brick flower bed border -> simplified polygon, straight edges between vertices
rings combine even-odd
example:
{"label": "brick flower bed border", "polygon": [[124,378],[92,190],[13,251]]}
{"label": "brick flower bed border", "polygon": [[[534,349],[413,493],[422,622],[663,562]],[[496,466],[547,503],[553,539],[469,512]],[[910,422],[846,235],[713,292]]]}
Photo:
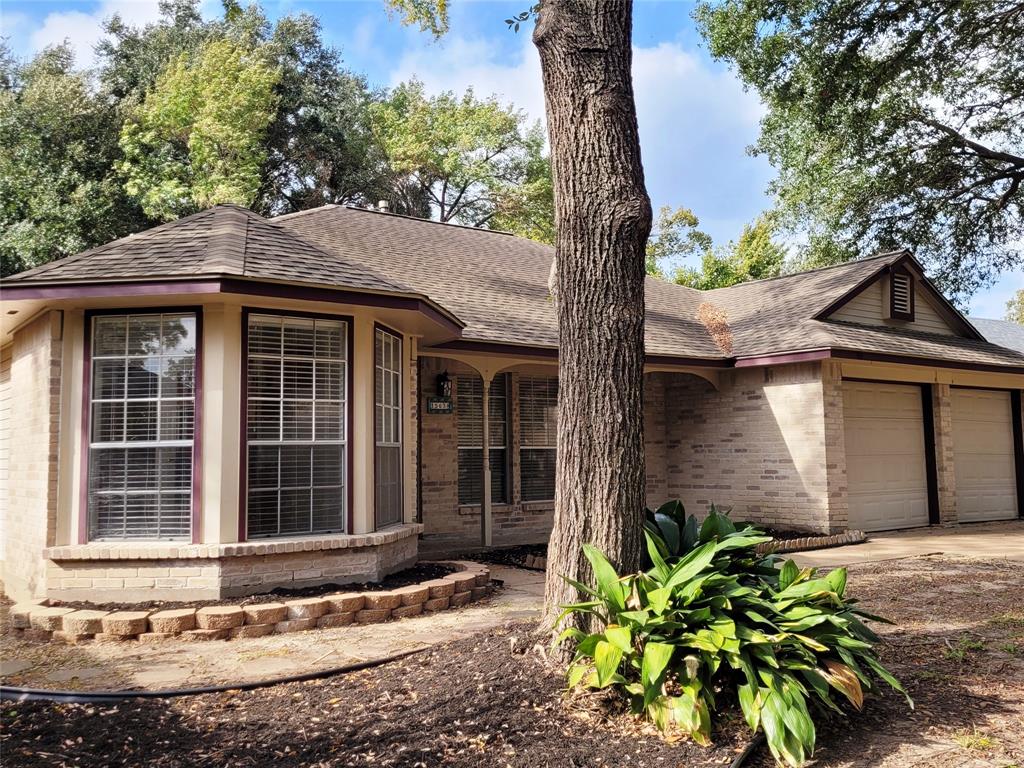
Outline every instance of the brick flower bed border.
{"label": "brick flower bed border", "polygon": [[387,591],[343,592],[315,597],[245,605],[222,605],[149,611],[104,611],[50,606],[47,602],[13,605],[10,612],[12,632],[23,639],[39,642],[57,641],[74,644],[97,641],[127,641],[154,642],[176,637],[192,640],[229,640],[359,624],[370,624],[462,607],[487,595],[491,589],[490,571],[486,565],[467,561],[447,561],[438,564],[454,567],[456,571],[443,577]]}

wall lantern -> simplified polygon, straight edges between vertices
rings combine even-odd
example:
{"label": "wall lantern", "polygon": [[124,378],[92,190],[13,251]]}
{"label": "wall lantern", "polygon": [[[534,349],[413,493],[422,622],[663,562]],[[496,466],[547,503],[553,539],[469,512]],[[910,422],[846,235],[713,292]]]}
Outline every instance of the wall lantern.
{"label": "wall lantern", "polygon": [[437,388],[437,396],[444,398],[451,398],[452,394],[452,382],[446,370],[437,376],[436,382]]}

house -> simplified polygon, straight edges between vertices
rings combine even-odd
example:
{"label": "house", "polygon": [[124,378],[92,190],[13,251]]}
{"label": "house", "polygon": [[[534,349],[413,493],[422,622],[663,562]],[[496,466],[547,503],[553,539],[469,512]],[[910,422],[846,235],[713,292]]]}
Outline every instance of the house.
{"label": "house", "polygon": [[[334,205],[270,220],[226,204],[16,275],[3,284],[0,425],[4,495],[4,581],[9,594],[99,601],[228,597],[277,587],[376,579],[415,560],[417,553],[543,540],[551,525],[556,457],[557,329],[547,285],[553,249],[508,235]],[[712,502],[733,507],[735,517],[813,531],[874,530],[1016,518],[1021,512],[1023,354],[988,342],[930,283],[911,253],[893,252],[845,265],[705,292],[649,279],[647,288],[645,419],[648,499],[653,504],[678,496],[696,513]]]}

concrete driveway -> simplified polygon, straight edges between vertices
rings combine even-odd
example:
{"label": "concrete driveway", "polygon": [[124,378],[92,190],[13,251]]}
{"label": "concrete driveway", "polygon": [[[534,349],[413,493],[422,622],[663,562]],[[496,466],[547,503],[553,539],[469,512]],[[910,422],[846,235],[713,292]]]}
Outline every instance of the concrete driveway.
{"label": "concrete driveway", "polygon": [[793,558],[799,565],[832,567],[934,554],[942,554],[985,559],[1004,558],[1024,562],[1024,520],[994,523],[978,523],[949,528],[923,528],[904,531],[869,534],[867,543],[794,554]]}

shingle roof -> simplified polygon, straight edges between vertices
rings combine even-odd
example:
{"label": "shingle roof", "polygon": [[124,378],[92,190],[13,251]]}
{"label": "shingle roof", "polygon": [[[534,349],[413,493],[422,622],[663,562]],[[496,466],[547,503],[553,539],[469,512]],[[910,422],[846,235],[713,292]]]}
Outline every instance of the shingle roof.
{"label": "shingle roof", "polygon": [[[267,220],[238,206],[221,206],[7,278],[13,283],[102,282],[207,275],[224,275],[342,287],[373,292],[416,294],[437,303],[464,322],[463,339],[535,347],[557,348],[557,317],[547,288],[554,248],[503,233],[445,224],[375,211],[333,205]],[[825,309],[908,254],[900,251],[826,268],[704,292],[659,280],[647,279],[646,347],[648,355],[716,361],[830,349],[984,365],[1024,367],[1024,354],[975,339],[817,319]]]}
{"label": "shingle roof", "polygon": [[48,263],[5,279],[8,283],[26,283],[146,280],[171,277],[193,277],[222,275],[323,284],[369,291],[408,292],[407,288],[367,267],[349,262],[323,250],[252,212],[234,205],[220,205],[193,215],[146,230],[81,253]]}
{"label": "shingle roof", "polygon": [[1002,320],[978,318],[970,317],[970,321],[982,334],[990,342],[999,346],[1024,353],[1024,325],[1010,321]]}

